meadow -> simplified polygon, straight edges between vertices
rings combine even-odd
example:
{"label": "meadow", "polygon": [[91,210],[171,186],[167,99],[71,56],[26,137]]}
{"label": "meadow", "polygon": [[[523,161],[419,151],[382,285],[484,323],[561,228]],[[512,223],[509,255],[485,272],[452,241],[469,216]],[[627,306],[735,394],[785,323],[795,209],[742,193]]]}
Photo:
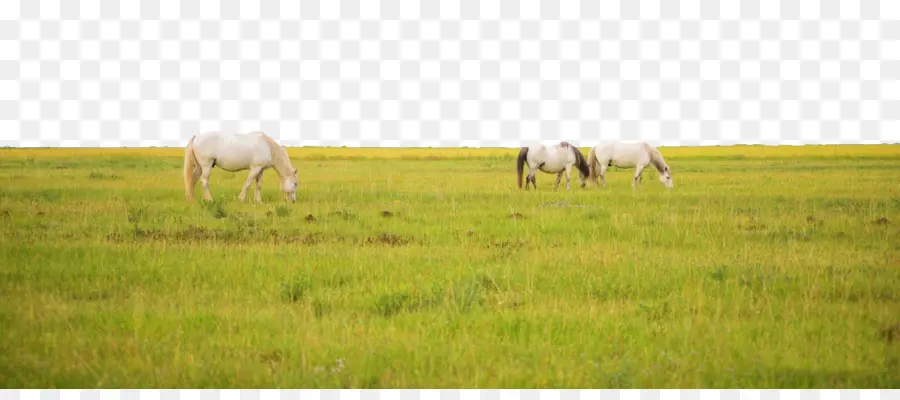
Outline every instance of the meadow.
{"label": "meadow", "polygon": [[630,188],[631,171],[611,169],[606,188],[579,188],[575,172],[571,191],[553,190],[555,175],[537,174],[538,191],[519,191],[515,179],[515,149],[289,149],[301,182],[296,204],[285,203],[272,170],[263,174],[263,205],[235,200],[247,174],[214,170],[211,179],[212,203],[185,201],[182,177],[183,149],[0,149],[0,381],[3,387],[152,387],[545,388],[669,387],[678,388],[900,387],[900,145],[786,147],[660,148],[674,172],[675,188],[667,191],[648,167],[641,188]]}

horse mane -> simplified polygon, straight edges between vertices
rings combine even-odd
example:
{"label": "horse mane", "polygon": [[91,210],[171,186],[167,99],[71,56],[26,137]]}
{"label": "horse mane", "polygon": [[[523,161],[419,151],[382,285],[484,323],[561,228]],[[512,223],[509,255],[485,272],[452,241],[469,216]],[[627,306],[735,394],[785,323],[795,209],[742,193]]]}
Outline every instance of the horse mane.
{"label": "horse mane", "polygon": [[654,166],[658,172],[663,173],[668,167],[661,153],[655,147],[645,143],[644,145],[646,149],[650,155],[650,161]]}
{"label": "horse mane", "polygon": [[570,148],[576,159],[575,165],[582,175],[582,176],[587,177],[590,175],[590,168],[588,163],[586,159],[580,150],[575,146],[567,142],[561,142],[560,146],[563,148]]}
{"label": "horse mane", "polygon": [[261,136],[267,144],[270,150],[274,163],[276,172],[281,176],[286,175],[287,171],[282,171],[277,167],[284,167],[293,168],[285,148],[263,132],[259,132]]}

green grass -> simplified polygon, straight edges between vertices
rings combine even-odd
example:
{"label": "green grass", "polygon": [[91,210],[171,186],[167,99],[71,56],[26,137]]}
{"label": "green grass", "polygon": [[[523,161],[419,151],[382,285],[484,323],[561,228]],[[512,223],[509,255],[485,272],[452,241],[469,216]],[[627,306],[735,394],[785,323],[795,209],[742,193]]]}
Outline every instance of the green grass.
{"label": "green grass", "polygon": [[899,387],[900,375],[900,153],[893,146],[824,149],[797,159],[760,150],[708,149],[663,151],[674,171],[676,189],[667,191],[648,170],[641,189],[630,188],[631,171],[611,171],[607,189],[578,187],[576,174],[571,192],[551,190],[556,176],[538,174],[539,192],[520,192],[515,186],[514,149],[441,155],[440,151],[406,150],[402,159],[341,155],[354,149],[323,151],[314,159],[293,155],[301,181],[297,204],[285,204],[272,170],[263,175],[263,205],[236,202],[246,173],[212,172],[213,203],[185,203],[179,151],[2,150],[0,160],[0,381],[4,387],[750,387]]}

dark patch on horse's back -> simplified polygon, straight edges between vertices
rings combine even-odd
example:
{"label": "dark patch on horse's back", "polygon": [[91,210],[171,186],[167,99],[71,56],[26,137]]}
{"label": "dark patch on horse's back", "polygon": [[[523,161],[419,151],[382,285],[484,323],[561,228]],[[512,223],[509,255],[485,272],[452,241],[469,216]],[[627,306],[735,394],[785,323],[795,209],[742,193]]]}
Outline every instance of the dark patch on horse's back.
{"label": "dark patch on horse's back", "polygon": [[568,142],[562,141],[564,142],[560,142],[559,146],[564,149],[567,149],[575,146],[573,146]]}

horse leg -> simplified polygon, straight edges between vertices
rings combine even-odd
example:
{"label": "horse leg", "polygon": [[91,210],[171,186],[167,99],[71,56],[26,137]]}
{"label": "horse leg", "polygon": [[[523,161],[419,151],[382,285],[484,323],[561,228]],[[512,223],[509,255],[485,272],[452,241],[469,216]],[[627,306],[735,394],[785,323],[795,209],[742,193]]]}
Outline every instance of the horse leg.
{"label": "horse leg", "polygon": [[[534,168],[530,167],[529,168],[529,173],[526,178],[526,182],[532,182],[531,183],[532,187],[536,190],[537,190],[535,172],[536,172]],[[528,186],[527,183],[526,184],[526,190]]]}
{"label": "horse leg", "polygon": [[563,171],[560,171],[557,175],[557,179],[554,188],[554,190],[557,190],[561,181],[562,175],[563,175]]}
{"label": "horse leg", "polygon": [[245,200],[246,192],[254,183],[256,179],[258,174],[261,172],[262,168],[260,167],[252,167],[244,184],[241,191],[238,196],[239,201],[243,202]]}
{"label": "horse leg", "polygon": [[642,173],[645,166],[646,165],[640,164],[636,166],[636,169],[634,177],[632,182],[632,186],[635,187],[636,185],[642,177]]}
{"label": "horse leg", "polygon": [[572,167],[571,165],[567,165],[565,169],[566,183],[566,189],[567,191],[570,190],[570,179]]}
{"label": "horse leg", "polygon": [[605,174],[607,170],[608,166],[606,165],[602,165],[600,168],[600,175],[601,183],[601,187],[605,188],[606,186],[605,178]]}
{"label": "horse leg", "polygon": [[210,165],[201,165],[202,172],[200,178],[203,189],[204,194],[202,199],[211,201],[212,197],[209,188],[209,178],[213,167],[210,163]]}
{"label": "horse leg", "polygon": [[256,182],[255,189],[256,187],[255,194],[255,201],[261,203],[262,203],[261,192],[261,178],[263,174],[264,170],[261,170],[257,175],[255,181]]}

